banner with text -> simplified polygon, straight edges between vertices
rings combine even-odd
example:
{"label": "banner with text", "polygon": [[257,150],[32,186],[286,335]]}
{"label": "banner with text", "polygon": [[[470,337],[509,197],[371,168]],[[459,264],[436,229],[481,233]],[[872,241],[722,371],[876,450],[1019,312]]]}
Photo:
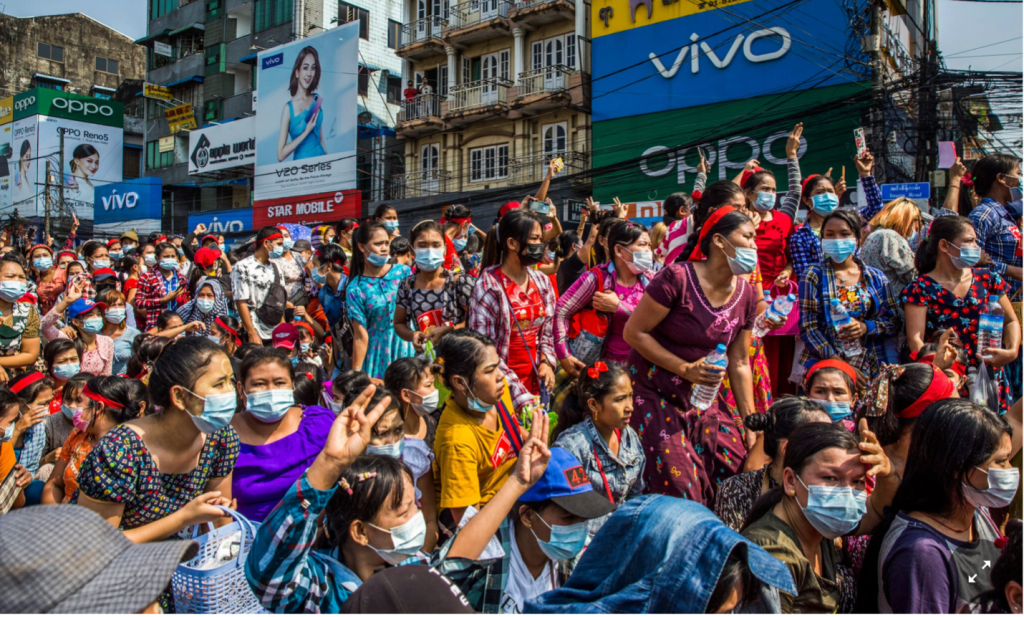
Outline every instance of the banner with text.
{"label": "banner with text", "polygon": [[357,189],[337,192],[269,200],[259,200],[254,202],[253,213],[253,224],[255,229],[282,223],[292,223],[307,226],[314,226],[322,223],[335,222],[348,217],[359,217],[362,213],[362,193]]}
{"label": "banner with text", "polygon": [[255,149],[255,139],[256,117],[249,117],[222,124],[205,126],[189,133],[189,151],[188,174],[206,173],[254,163],[256,154]]}

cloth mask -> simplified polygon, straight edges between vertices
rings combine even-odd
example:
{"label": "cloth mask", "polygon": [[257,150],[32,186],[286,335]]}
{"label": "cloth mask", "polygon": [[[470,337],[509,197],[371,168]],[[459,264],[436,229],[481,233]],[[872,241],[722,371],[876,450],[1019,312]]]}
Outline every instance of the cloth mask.
{"label": "cloth mask", "polygon": [[429,394],[425,395],[421,395],[421,403],[410,403],[410,406],[422,417],[430,414],[436,409],[439,403],[439,391],[436,389]]}
{"label": "cloth mask", "polygon": [[821,241],[822,252],[830,258],[836,264],[843,262],[855,252],[857,248],[857,244],[855,238],[844,238],[842,239],[826,239]]}
{"label": "cloth mask", "polygon": [[202,313],[207,314],[213,310],[215,302],[216,301],[212,299],[200,298],[196,300],[196,304]]}
{"label": "cloth mask", "polygon": [[80,362],[75,362],[73,363],[68,363],[54,366],[52,370],[54,376],[64,381],[68,380],[76,375],[80,372]]}
{"label": "cloth mask", "polygon": [[110,268],[111,263],[109,259],[97,259],[93,261],[93,271],[106,268]]}
{"label": "cloth mask", "polygon": [[815,212],[823,216],[828,214],[837,209],[839,203],[839,199],[837,195],[833,193],[822,193],[812,197],[812,207]]}
{"label": "cloth mask", "polygon": [[650,272],[653,267],[653,253],[650,251],[634,251],[632,253],[633,261],[627,263],[627,267],[632,273],[637,275]]}
{"label": "cloth mask", "polygon": [[176,269],[178,265],[178,261],[175,259],[161,259],[159,263],[159,267],[164,270],[168,270],[172,271]]}
{"label": "cloth mask", "polygon": [[122,308],[113,308],[105,311],[105,317],[108,322],[115,324],[121,324],[126,318],[126,309]]}
{"label": "cloth mask", "polygon": [[966,499],[975,507],[1004,508],[1010,504],[1017,492],[1020,481],[1020,472],[1015,468],[1005,469],[991,468],[987,471],[974,467],[988,476],[989,488],[984,490],[979,490],[966,483],[962,483]]}
{"label": "cloth mask", "polygon": [[834,424],[851,415],[851,402],[847,401],[831,401],[816,399],[810,399],[821,405],[829,415]]}
{"label": "cloth mask", "polygon": [[102,330],[104,323],[104,319],[101,317],[92,317],[84,320],[83,324],[81,329],[85,332],[93,334],[97,334]]}
{"label": "cloth mask", "polygon": [[395,220],[386,220],[382,222],[385,228],[388,232],[393,233],[397,231],[399,227],[399,221]]}
{"label": "cloth mask", "polygon": [[41,257],[33,260],[33,266],[39,271],[44,271],[49,269],[53,266],[53,262],[52,258],[48,257]]}
{"label": "cloth mask", "polygon": [[981,248],[976,246],[969,246],[957,247],[952,245],[959,250],[959,257],[950,256],[953,265],[958,268],[970,268],[974,266],[980,261],[981,253]]}
{"label": "cloth mask", "polygon": [[455,250],[460,252],[465,249],[468,239],[469,238],[457,238],[452,240]]}
{"label": "cloth mask", "polygon": [[583,549],[587,539],[587,521],[568,526],[550,525],[539,516],[535,517],[551,530],[550,540],[546,542],[539,539],[531,526],[530,530],[537,541],[542,551],[549,559],[557,561],[572,559]]}
{"label": "cloth mask", "polygon": [[251,393],[246,395],[246,410],[258,420],[265,423],[272,423],[280,420],[294,404],[294,392],[289,389],[275,389]]}
{"label": "cloth mask", "polygon": [[389,530],[380,528],[370,523],[365,524],[391,535],[394,549],[378,549],[370,545],[369,546],[390,565],[397,565],[420,551],[424,543],[426,535],[426,523],[422,512],[418,512],[415,516],[405,523]]}
{"label": "cloth mask", "polygon": [[27,293],[28,287],[26,283],[19,281],[4,281],[0,283],[0,297],[7,301],[12,302],[16,301]]}
{"label": "cloth mask", "polygon": [[807,486],[799,476],[797,478],[808,492],[807,507],[800,506],[798,498],[796,501],[810,524],[826,538],[831,540],[847,534],[855,529],[867,511],[866,501],[867,495],[865,491],[859,491],[849,487],[835,487],[819,485]]}
{"label": "cloth mask", "polygon": [[237,404],[236,396],[234,392],[212,395],[202,397],[186,389],[191,394],[204,401],[204,408],[201,416],[189,415],[196,427],[206,435],[210,435],[222,429],[228,425],[234,414]]}
{"label": "cloth mask", "polygon": [[526,244],[521,250],[519,254],[520,260],[523,266],[527,267],[532,266],[540,262],[543,257],[545,250],[545,245],[542,243],[535,243],[533,244]]}
{"label": "cloth mask", "polygon": [[756,201],[755,202],[755,206],[759,209],[765,211],[770,211],[774,209],[776,201],[776,197],[775,193],[765,192],[758,192]]}
{"label": "cloth mask", "polygon": [[387,264],[389,258],[387,255],[383,255],[374,252],[370,252],[367,256],[367,261],[374,266],[381,267]]}
{"label": "cloth mask", "polygon": [[425,271],[431,272],[437,270],[444,262],[444,248],[422,248],[414,250],[416,263],[419,268]]}
{"label": "cloth mask", "polygon": [[750,274],[756,269],[758,260],[757,250],[743,247],[736,247],[726,239],[727,244],[732,247],[736,254],[735,258],[726,255],[727,261],[734,275],[739,275]]}
{"label": "cloth mask", "polygon": [[404,448],[404,438],[393,444],[383,445],[368,445],[366,448],[366,453],[376,455],[390,456],[394,458],[401,458]]}

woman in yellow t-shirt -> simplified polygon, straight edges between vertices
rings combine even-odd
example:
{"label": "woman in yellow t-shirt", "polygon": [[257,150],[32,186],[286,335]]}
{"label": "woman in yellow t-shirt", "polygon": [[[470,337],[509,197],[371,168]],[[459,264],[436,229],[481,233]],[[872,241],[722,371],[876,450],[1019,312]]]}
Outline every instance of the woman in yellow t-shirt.
{"label": "woman in yellow t-shirt", "polygon": [[492,339],[465,328],[444,336],[438,347],[438,363],[442,365],[443,384],[451,390],[437,427],[434,445],[434,474],[442,525],[457,525],[470,506],[478,510],[490,500],[505,482],[514,466],[513,440],[521,444],[522,438],[517,423],[514,428],[516,435],[507,434],[499,417],[499,406],[510,412],[506,416],[514,421],[514,409],[504,375],[499,368],[500,359]]}

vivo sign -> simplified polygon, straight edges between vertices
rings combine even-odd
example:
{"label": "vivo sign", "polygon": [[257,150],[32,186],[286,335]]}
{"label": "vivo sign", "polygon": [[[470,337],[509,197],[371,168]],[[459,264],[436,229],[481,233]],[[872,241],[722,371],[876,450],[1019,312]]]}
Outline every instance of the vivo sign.
{"label": "vivo sign", "polygon": [[118,209],[134,209],[139,202],[140,198],[137,192],[130,192],[119,194],[115,191],[110,197],[101,197],[103,211]]}
{"label": "vivo sign", "polygon": [[160,220],[162,212],[162,180],[156,177],[146,177],[127,182],[99,185],[95,190],[93,213],[95,224],[123,222],[132,222],[144,219],[153,219]]}
{"label": "vivo sign", "polygon": [[[791,49],[792,41],[789,32],[780,26],[756,31],[746,36],[742,34],[737,35],[721,59],[706,41],[699,42],[701,36],[694,32],[689,39],[694,43],[680,50],[670,68],[666,68],[657,54],[650,53],[649,58],[660,74],[667,79],[674,78],[689,53],[691,74],[697,74],[700,70],[700,60],[702,56],[711,63],[714,68],[721,69],[727,68],[736,56],[742,46],[744,58],[753,63],[762,63],[781,58]],[[775,35],[780,39],[778,49],[756,54],[752,48],[753,41]]]}

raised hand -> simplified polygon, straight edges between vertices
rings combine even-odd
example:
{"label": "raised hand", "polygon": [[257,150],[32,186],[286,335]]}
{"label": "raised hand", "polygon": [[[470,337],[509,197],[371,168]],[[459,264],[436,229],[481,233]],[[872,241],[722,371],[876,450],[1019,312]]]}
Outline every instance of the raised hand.
{"label": "raised hand", "polygon": [[519,454],[512,475],[515,480],[528,489],[534,485],[543,475],[549,463],[551,454],[547,444],[549,432],[549,420],[548,415],[538,408],[532,412],[532,420],[530,432]]}
{"label": "raised hand", "polygon": [[700,157],[700,162],[697,167],[697,171],[699,174],[703,174],[707,175],[710,170],[710,166],[707,161],[705,157],[702,149],[698,147],[697,151]]}
{"label": "raised hand", "polygon": [[786,153],[787,159],[797,159],[802,134],[803,124],[798,122],[794,127],[787,139],[786,148]]}
{"label": "raised hand", "polygon": [[866,177],[871,176],[873,172],[874,158],[870,151],[866,150],[862,157],[853,159],[857,167],[858,173],[860,177]]}
{"label": "raised hand", "polygon": [[868,467],[867,475],[874,477],[884,477],[893,472],[891,462],[885,453],[875,434],[869,430],[866,418],[861,418],[858,425],[861,441],[858,446],[863,453],[859,460]]}
{"label": "raised hand", "polygon": [[372,427],[386,410],[391,398],[386,397],[367,413],[367,406],[376,390],[376,386],[370,385],[351,404],[340,412],[331,427],[322,453],[334,463],[347,467],[359,456],[363,453],[370,441]]}

